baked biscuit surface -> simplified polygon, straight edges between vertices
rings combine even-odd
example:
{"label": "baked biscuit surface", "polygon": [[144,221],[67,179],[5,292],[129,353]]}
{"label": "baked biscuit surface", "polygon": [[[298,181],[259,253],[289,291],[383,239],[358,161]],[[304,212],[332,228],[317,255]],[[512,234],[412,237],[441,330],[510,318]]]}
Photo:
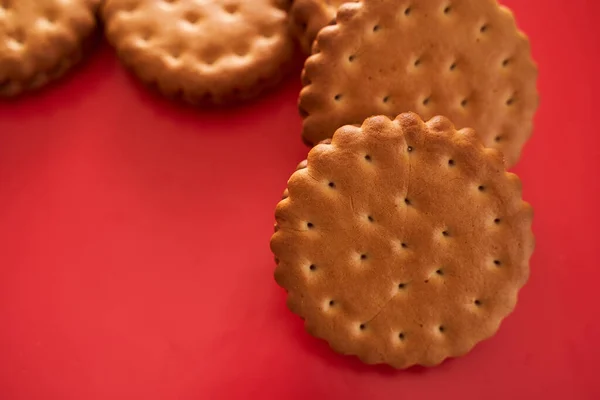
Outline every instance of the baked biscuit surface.
{"label": "baked biscuit surface", "polygon": [[309,334],[325,339],[336,352],[357,356],[366,363],[385,363],[400,369],[415,365],[436,365],[446,358],[464,355],[477,343],[493,335],[502,321],[514,308],[519,290],[529,277],[528,261],[535,245],[531,230],[532,208],[521,199],[520,182],[516,176],[505,171],[499,151],[484,148],[471,129],[456,130],[448,119],[437,117],[425,123],[415,114],[401,114],[393,122],[384,116],[369,118],[361,127],[345,126],[336,132],[331,142],[317,145],[289,180],[287,190],[276,210],[276,231],[271,240],[271,247],[277,261],[276,280],[288,293],[288,307],[304,319]]}
{"label": "baked biscuit surface", "polygon": [[387,115],[392,118],[401,112],[414,111],[427,120],[436,115],[445,115],[459,127],[473,127],[486,146],[501,150],[509,167],[518,161],[522,149],[531,134],[534,114],[539,102],[536,88],[537,68],[532,59],[528,39],[517,28],[512,13],[494,0],[424,0],[417,2],[389,0],[364,0],[358,3],[348,3],[339,7],[336,24],[322,29],[315,43],[315,54],[307,60],[303,75],[304,87],[300,96],[299,105],[304,118],[303,139],[313,144],[332,135],[335,129],[346,124],[359,123],[371,115]]}
{"label": "baked biscuit surface", "polygon": [[146,83],[155,84],[162,93],[168,96],[178,96],[191,103],[228,103],[253,97],[277,83],[286,71],[293,54],[293,41],[289,33],[287,14],[288,2],[276,0],[235,1],[229,0],[180,0],[176,1],[160,0],[107,0],[103,8],[103,16],[106,22],[106,33],[109,40],[116,48],[123,62],[127,65]]}
{"label": "baked biscuit surface", "polygon": [[355,0],[295,0],[290,11],[290,20],[295,37],[298,39],[303,50],[306,54],[310,54],[313,42],[320,30],[334,20],[338,7],[346,2],[357,1]]}

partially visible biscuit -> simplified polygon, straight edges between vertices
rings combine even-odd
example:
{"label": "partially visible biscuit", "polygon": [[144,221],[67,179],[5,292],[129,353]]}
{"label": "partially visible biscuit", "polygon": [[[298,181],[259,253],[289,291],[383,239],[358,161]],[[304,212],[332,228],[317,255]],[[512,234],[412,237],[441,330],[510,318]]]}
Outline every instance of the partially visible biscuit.
{"label": "partially visible biscuit", "polygon": [[295,0],[290,11],[290,21],[294,35],[298,40],[303,50],[306,54],[310,54],[313,43],[318,33],[321,29],[335,20],[336,11],[339,6],[347,2],[352,2],[358,0]]}
{"label": "partially visible biscuit", "polygon": [[61,76],[81,59],[84,45],[94,32],[96,25],[95,13],[100,0],[0,0],[0,97],[11,97],[26,91],[36,89]]}
{"label": "partially visible biscuit", "polygon": [[383,116],[369,118],[360,126],[345,126],[336,131],[331,142],[317,145],[289,180],[286,191],[276,210],[276,228],[271,240],[271,247],[278,265],[275,272],[276,282],[287,290],[287,307],[304,319],[308,332],[327,341],[336,352],[357,356],[366,363],[386,363],[399,369],[416,365],[433,366],[447,358],[464,355],[481,341],[495,334],[503,320],[515,307],[518,293],[528,278],[530,257],[534,248],[531,207],[522,200],[520,181],[515,175],[505,171],[500,153],[481,144],[473,130],[465,129],[457,131],[448,119],[438,116],[424,123],[416,114],[408,113],[391,120]]}
{"label": "partially visible biscuit", "polygon": [[363,0],[357,3],[345,3],[338,10],[335,25],[322,28],[315,42],[314,53],[306,62],[303,74],[303,87],[298,104],[304,119],[302,135],[305,141],[314,144],[331,135],[339,126],[360,122],[369,116],[382,114],[392,117],[402,112],[412,111],[427,119],[437,115],[446,115],[460,128],[469,126],[475,129],[485,145],[502,151],[509,168],[518,161],[522,149],[532,132],[534,115],[538,105],[537,68],[532,58],[528,38],[518,30],[512,13],[494,0],[399,0]]}
{"label": "partially visible biscuit", "polygon": [[235,0],[106,0],[102,13],[106,24],[106,35],[117,51],[122,61],[144,82],[155,86],[166,96],[177,97],[194,104],[224,104],[252,98],[278,83],[287,71],[293,55],[294,45],[289,30],[287,16],[288,0],[255,0],[251,2]]}

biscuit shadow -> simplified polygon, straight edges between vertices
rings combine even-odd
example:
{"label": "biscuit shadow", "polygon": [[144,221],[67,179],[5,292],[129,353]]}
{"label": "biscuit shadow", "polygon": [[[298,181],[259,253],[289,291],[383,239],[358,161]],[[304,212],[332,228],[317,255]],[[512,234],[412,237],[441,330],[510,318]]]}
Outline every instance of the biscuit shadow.
{"label": "biscuit shadow", "polygon": [[157,113],[169,114],[178,119],[196,119],[200,117],[206,120],[212,120],[221,122],[233,117],[237,119],[245,119],[250,116],[265,112],[271,109],[276,105],[283,102],[289,102],[289,94],[292,90],[299,94],[300,87],[299,82],[304,59],[299,56],[296,56],[289,71],[285,75],[280,82],[266,89],[256,97],[245,100],[236,101],[229,104],[218,105],[210,102],[195,104],[185,101],[180,95],[169,97],[160,92],[156,84],[149,84],[142,81],[128,68],[121,64],[126,73],[128,83],[134,87],[136,100],[145,106],[154,109]]}

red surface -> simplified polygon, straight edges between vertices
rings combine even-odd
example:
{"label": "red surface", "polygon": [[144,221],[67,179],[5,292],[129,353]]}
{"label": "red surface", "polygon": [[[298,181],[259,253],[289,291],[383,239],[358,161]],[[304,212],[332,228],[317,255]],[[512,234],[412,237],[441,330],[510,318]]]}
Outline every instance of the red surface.
{"label": "red surface", "polygon": [[600,356],[599,268],[600,136],[595,119],[600,111],[598,64],[600,1],[507,0],[532,41],[534,55],[540,66],[541,108],[537,116],[535,134],[516,170],[523,178],[525,198],[534,205],[537,242],[530,281],[523,291],[517,308],[494,338],[479,345],[471,354],[433,369],[418,368],[397,372],[385,367],[368,367],[353,358],[339,356],[304,332],[301,320],[286,310],[283,291],[275,285],[272,275],[274,267],[268,244],[272,229],[273,211],[291,171],[307,152],[299,140],[300,123],[295,104],[299,85],[297,76],[258,102],[232,110],[210,113],[175,106],[147,92],[125,73],[106,44],[74,76],[34,96],[0,106],[0,400],[179,399],[261,398],[269,399],[369,399],[403,398],[466,399],[542,398],[557,399],[600,399],[596,362]]}

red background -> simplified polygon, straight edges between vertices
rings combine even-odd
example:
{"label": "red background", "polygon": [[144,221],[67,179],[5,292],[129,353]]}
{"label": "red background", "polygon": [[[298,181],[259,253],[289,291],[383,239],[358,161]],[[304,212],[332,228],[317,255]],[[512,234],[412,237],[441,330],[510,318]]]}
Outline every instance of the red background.
{"label": "red background", "polygon": [[530,281],[522,291],[518,307],[494,338],[481,344],[466,357],[447,362],[434,369],[415,368],[405,371],[365,366],[354,358],[339,356],[304,332],[301,320],[285,308],[285,294],[272,280],[274,265],[268,244],[272,231],[273,211],[290,173],[307,151],[299,139],[301,122],[295,106],[300,80],[294,75],[276,91],[254,103],[230,110],[209,112],[176,106],[148,92],[123,70],[106,43],[75,74],[42,92],[0,105],[0,400],[177,399],[261,398],[266,399],[403,399],[600,398],[600,386],[595,363],[600,356],[599,266],[600,140],[597,120],[600,109],[598,66],[600,1],[505,0],[515,11],[520,26],[531,38],[534,55],[540,66],[539,87],[542,99],[534,134],[516,170],[524,182],[524,196],[536,209],[534,228],[537,240]]}

